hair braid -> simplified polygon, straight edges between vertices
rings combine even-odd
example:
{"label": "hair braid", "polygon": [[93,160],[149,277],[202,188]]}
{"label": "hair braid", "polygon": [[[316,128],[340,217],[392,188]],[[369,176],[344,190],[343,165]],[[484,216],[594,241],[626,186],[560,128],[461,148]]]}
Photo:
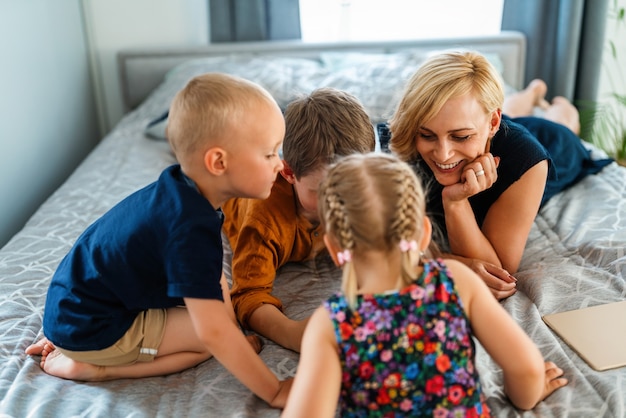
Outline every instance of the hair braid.
{"label": "hair braid", "polygon": [[[326,177],[320,185],[318,200],[321,216],[326,232],[334,244],[332,249],[339,252],[332,257],[343,267],[342,278],[342,289],[350,306],[355,307],[358,290],[358,278],[356,274],[356,265],[367,257],[369,252],[386,254],[392,256],[401,253],[401,274],[398,278],[398,289],[414,280],[417,271],[416,248],[417,240],[422,240],[422,227],[424,223],[424,193],[420,182],[410,166],[391,155],[378,153],[354,154],[342,158],[330,167]],[[403,249],[402,240],[408,241],[413,249],[408,251]],[[350,254],[351,262],[343,263],[346,249]]]}
{"label": "hair braid", "polygon": [[327,220],[331,230],[335,231],[336,236],[342,248],[350,250],[354,249],[354,239],[344,202],[335,191],[333,186],[330,186],[327,191],[326,195],[326,199],[328,206]]}
{"label": "hair braid", "polygon": [[397,200],[396,215],[390,226],[391,241],[396,244],[401,240],[412,236],[416,231],[420,217],[418,209],[423,198],[419,190],[415,189],[415,180],[408,171],[399,171],[394,179],[394,183],[397,187],[397,193],[399,197]]}

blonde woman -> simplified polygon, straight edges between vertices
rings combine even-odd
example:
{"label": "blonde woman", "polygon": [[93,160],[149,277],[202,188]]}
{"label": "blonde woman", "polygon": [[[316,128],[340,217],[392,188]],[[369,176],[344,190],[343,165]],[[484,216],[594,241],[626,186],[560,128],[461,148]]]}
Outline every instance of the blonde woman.
{"label": "blonde woman", "polygon": [[[391,151],[407,162],[416,165],[428,187],[428,212],[443,238],[435,239],[443,248],[471,265],[480,275],[498,299],[510,296],[515,292],[515,279],[510,275],[517,272],[531,227],[540,207],[555,194],[578,181],[586,175],[600,170],[612,160],[593,161],[575,133],[578,129],[576,109],[563,98],[555,98],[551,107],[545,100],[545,83],[536,80],[505,108],[503,85],[499,73],[483,55],[470,51],[441,53],[430,58],[417,70],[408,83],[403,96],[389,124]],[[535,104],[547,108],[545,117],[522,117]],[[505,117],[503,110],[512,113]]]}

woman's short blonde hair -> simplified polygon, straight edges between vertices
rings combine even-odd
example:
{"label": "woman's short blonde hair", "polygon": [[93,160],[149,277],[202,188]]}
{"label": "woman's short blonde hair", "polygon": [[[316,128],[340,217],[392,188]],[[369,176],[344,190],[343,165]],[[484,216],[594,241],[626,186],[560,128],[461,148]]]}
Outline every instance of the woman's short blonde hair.
{"label": "woman's short blonde hair", "polygon": [[452,51],[438,54],[428,59],[413,75],[408,82],[401,100],[394,114],[390,120],[390,128],[391,134],[390,149],[404,161],[413,162],[419,158],[415,142],[418,129],[437,115],[443,106],[449,100],[472,92],[487,114],[502,108],[504,97],[504,89],[501,77],[496,69],[484,55],[474,51]]}

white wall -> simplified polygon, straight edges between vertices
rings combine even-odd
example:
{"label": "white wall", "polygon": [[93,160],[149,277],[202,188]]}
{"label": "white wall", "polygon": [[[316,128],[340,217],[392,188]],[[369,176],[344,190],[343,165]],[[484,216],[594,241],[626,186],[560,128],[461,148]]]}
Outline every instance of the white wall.
{"label": "white wall", "polygon": [[85,10],[85,18],[96,84],[96,90],[99,122],[102,134],[111,130],[124,114],[118,74],[116,55],[119,50],[126,48],[206,45],[209,39],[208,20],[208,0],[82,0]]}
{"label": "white wall", "polygon": [[124,116],[116,63],[116,53],[123,48],[191,45],[202,45],[208,43],[208,0],[0,0],[0,122],[0,248],[11,238],[54,190],[59,186],[97,143]]}
{"label": "white wall", "polygon": [[95,111],[79,0],[0,0],[0,246],[4,245],[23,225],[40,204],[60,185],[98,140]]}

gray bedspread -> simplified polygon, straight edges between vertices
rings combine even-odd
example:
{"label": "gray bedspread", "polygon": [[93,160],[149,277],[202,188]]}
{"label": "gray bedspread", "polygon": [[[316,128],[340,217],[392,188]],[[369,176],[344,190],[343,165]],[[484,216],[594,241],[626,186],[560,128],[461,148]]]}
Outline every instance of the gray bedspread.
{"label": "gray bedspread", "polygon": [[[280,414],[252,394],[213,359],[187,371],[162,377],[94,383],[69,381],[47,375],[39,368],[38,359],[24,355],[24,348],[42,336],[42,316],[47,287],[54,270],[79,234],[94,220],[126,195],[156,179],[162,169],[175,162],[166,143],[146,138],[143,133],[146,124],[161,112],[173,93],[172,87],[155,92],[138,110],[130,114],[107,136],[57,192],[53,194],[15,237],[0,252],[0,417],[200,417],[276,417]],[[571,382],[531,411],[523,412],[512,407],[503,394],[501,371],[479,346],[478,365],[491,408],[497,417],[626,417],[626,368],[598,372],[593,370],[543,323],[540,315],[625,299],[626,255],[626,169],[613,163],[598,174],[590,176],[575,186],[555,196],[540,212],[532,229],[518,276],[519,292],[501,303],[538,345],[546,358],[554,361],[564,369]],[[275,284],[275,293],[284,301],[288,316],[304,319],[326,297],[339,287],[339,274],[326,255],[306,264],[287,265],[280,271]],[[278,377],[293,376],[296,370],[299,355],[267,342],[260,355]]]}

